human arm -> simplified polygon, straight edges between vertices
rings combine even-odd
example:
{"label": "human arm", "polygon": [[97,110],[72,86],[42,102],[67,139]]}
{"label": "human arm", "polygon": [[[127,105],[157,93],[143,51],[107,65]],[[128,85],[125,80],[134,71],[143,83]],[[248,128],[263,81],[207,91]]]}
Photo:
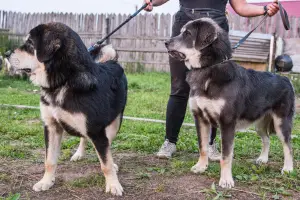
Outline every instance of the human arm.
{"label": "human arm", "polygon": [[[247,0],[230,0],[230,3],[235,12],[241,16],[246,17],[251,17],[263,15],[265,13],[264,6],[249,4],[245,1]],[[279,8],[278,4],[276,3],[277,1],[275,0],[274,2],[267,4],[268,15],[271,16],[275,15],[278,12]]]}
{"label": "human arm", "polygon": [[150,11],[152,11],[153,7],[154,5],[154,7],[159,6],[167,2],[168,1],[170,0],[152,0],[152,2],[149,1],[151,0],[145,0],[143,1],[149,5],[143,10]]}

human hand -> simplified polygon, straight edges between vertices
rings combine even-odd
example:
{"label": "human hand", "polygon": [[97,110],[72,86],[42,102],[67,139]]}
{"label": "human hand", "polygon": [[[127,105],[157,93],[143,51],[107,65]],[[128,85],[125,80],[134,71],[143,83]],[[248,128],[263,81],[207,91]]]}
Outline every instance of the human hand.
{"label": "human hand", "polygon": [[149,5],[143,10],[150,12],[153,10],[153,5],[151,1],[149,0],[145,0],[143,1]]}
{"label": "human hand", "polygon": [[274,2],[267,4],[267,12],[269,16],[273,16],[274,15],[279,11],[279,6],[277,2],[277,0],[274,1]]}

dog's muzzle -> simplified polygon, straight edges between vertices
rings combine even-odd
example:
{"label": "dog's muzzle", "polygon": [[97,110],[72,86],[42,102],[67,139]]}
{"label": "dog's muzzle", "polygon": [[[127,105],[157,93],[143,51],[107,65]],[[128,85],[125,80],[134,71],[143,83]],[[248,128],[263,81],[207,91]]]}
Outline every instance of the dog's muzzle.
{"label": "dog's muzzle", "polygon": [[27,69],[27,67],[23,68],[25,67],[21,68],[19,67],[20,63],[20,62],[18,58],[14,58],[14,56],[11,57],[10,55],[13,53],[11,53],[8,58],[8,60],[12,67],[15,68],[16,71],[20,71],[24,72],[29,75],[31,75],[32,69],[28,67]]}
{"label": "dog's muzzle", "polygon": [[165,45],[168,51],[168,54],[172,57],[178,60],[182,60],[181,61],[186,59],[186,58],[185,54],[182,53],[175,50],[170,50],[169,46],[170,47],[171,40],[169,40],[165,42]]}
{"label": "dog's muzzle", "polygon": [[177,51],[171,50],[173,51],[168,51],[168,54],[172,57],[178,60],[182,60],[181,61],[186,59],[186,58],[185,54],[182,53]]}

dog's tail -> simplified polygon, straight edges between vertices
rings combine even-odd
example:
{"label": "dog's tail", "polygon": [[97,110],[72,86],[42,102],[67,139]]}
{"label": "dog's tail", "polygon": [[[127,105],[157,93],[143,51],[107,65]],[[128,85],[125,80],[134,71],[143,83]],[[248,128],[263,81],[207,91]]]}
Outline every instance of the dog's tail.
{"label": "dog's tail", "polygon": [[97,62],[103,63],[111,60],[116,61],[118,61],[118,56],[117,51],[113,48],[111,44],[107,44],[109,45],[100,45],[94,48],[90,53],[90,54],[96,63]]}

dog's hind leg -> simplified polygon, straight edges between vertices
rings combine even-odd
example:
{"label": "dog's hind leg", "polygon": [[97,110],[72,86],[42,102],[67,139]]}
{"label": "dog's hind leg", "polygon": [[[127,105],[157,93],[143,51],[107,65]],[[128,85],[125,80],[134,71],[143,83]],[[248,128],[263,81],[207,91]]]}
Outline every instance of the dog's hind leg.
{"label": "dog's hind leg", "polygon": [[110,192],[114,195],[121,196],[123,192],[123,189],[119,181],[117,176],[118,166],[114,164],[112,156],[111,149],[110,150],[112,140],[116,135],[117,132],[119,128],[120,121],[120,117],[118,116],[111,124],[104,129],[103,129],[101,133],[93,134],[90,135],[92,142],[95,147],[101,164],[101,168],[104,174],[106,181],[106,192]]}
{"label": "dog's hind leg", "polygon": [[197,111],[193,111],[194,120],[195,122],[198,139],[199,150],[200,156],[198,161],[196,165],[194,165],[191,169],[192,172],[197,173],[202,173],[207,169],[208,165],[208,147],[209,139],[210,125],[209,123],[205,123],[201,118],[199,114]]}
{"label": "dog's hind leg", "polygon": [[47,190],[52,186],[53,186],[55,179],[55,173],[57,165],[57,161],[59,156],[60,149],[63,130],[61,126],[52,118],[47,118],[49,119],[44,120],[45,125],[44,126],[44,131],[46,147],[45,166],[45,172],[43,178],[37,183],[33,186],[33,190],[36,191],[42,191]]}
{"label": "dog's hind leg", "polygon": [[234,144],[235,126],[232,122],[228,124],[224,125],[221,124],[221,128],[222,148],[222,156],[220,161],[221,171],[221,175],[220,179],[219,184],[222,188],[230,188],[234,187],[234,182],[232,176],[232,164],[233,154]]}
{"label": "dog's hind leg", "polygon": [[257,133],[260,135],[262,142],[262,150],[260,156],[257,158],[256,163],[258,164],[267,163],[268,161],[269,150],[270,146],[270,142],[268,130],[270,123],[272,119],[271,116],[267,115],[262,120],[257,123],[255,128],[256,128]]}
{"label": "dog's hind leg", "polygon": [[291,139],[292,121],[292,116],[290,117],[284,117],[282,118],[275,114],[273,114],[274,126],[275,130],[277,135],[281,141],[283,146],[284,156],[284,165],[282,171],[282,173],[289,172],[293,171],[293,160],[291,143]]}
{"label": "dog's hind leg", "polygon": [[85,148],[87,140],[85,137],[81,137],[80,139],[80,143],[78,148],[74,154],[71,158],[71,161],[78,161],[82,159],[85,155]]}

